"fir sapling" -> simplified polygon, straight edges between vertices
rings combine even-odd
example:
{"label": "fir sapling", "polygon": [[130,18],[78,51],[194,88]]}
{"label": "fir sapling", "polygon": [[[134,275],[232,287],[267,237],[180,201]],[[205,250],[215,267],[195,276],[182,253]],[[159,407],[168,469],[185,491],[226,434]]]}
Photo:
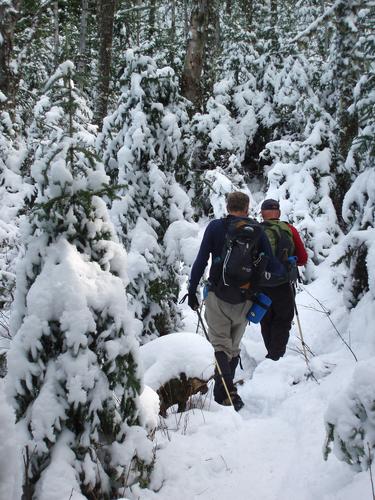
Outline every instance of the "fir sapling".
{"label": "fir sapling", "polygon": [[125,68],[121,78],[121,93],[116,109],[104,122],[103,131],[98,140],[98,151],[104,150],[104,162],[106,170],[113,183],[127,186],[118,192],[118,199],[113,202],[111,212],[120,240],[129,252],[131,267],[129,291],[130,303],[136,315],[143,323],[143,334],[141,340],[176,330],[181,323],[176,304],[179,288],[178,275],[175,268],[168,265],[165,249],[164,236],[170,224],[178,218],[191,218],[192,210],[187,196],[176,197],[175,192],[183,192],[176,179],[175,170],[182,176],[185,151],[184,137],[187,120],[186,102],[179,94],[177,80],[171,67],[159,68],[154,59],[138,50],[128,49],[124,57]]}
{"label": "fir sapling", "polygon": [[108,179],[93,150],[94,138],[90,132],[89,120],[91,115],[73,81],[74,65],[68,61],[61,65],[47,84],[44,95],[35,108],[35,119],[31,129],[35,140],[40,137],[31,171],[37,186],[37,198],[33,209],[23,228],[26,250],[18,270],[15,308],[12,323],[14,336],[9,355],[9,392],[24,441],[25,472],[23,485],[25,498],[52,500],[75,493],[74,498],[111,499],[132,482],[145,482],[153,461],[152,446],[139,422],[139,395],[142,389],[137,359],[137,345],[134,334],[136,324],[128,311],[124,286],[126,259],[124,251],[118,244],[105,205],[100,196],[106,189]]}
{"label": "fir sapling", "polygon": [[346,462],[357,471],[367,470],[371,464],[371,458],[375,449],[375,394],[373,382],[375,375],[375,359],[371,358],[366,361],[359,362],[355,369],[352,381],[346,390],[329,403],[325,418],[327,438],[324,450],[326,460],[332,449],[338,459]]}

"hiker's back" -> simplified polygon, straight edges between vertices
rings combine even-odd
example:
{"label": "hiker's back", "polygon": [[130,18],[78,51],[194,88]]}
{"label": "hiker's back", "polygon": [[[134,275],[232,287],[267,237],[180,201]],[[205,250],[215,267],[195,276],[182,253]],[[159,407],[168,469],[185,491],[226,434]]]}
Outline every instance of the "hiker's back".
{"label": "hiker's back", "polygon": [[270,243],[272,251],[272,257],[269,266],[271,272],[281,275],[285,273],[287,269],[288,257],[294,255],[295,248],[292,230],[286,222],[278,220],[267,220],[261,223],[265,233]]}
{"label": "hiker's back", "polygon": [[213,264],[213,271],[210,276],[212,289],[219,298],[230,303],[234,304],[242,302],[249,298],[249,293],[252,287],[257,281],[261,263],[259,257],[260,241],[263,235],[263,228],[257,221],[244,217],[236,217],[230,216],[222,221],[226,229],[225,241],[221,255]]}

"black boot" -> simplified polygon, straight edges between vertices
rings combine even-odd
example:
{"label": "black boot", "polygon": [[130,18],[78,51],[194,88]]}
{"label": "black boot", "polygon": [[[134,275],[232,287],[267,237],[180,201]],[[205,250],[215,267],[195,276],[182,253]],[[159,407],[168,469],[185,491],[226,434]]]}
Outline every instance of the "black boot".
{"label": "black boot", "polygon": [[[238,394],[233,382],[232,367],[227,355],[224,351],[219,351],[215,352],[216,362],[221,371],[221,375],[216,368],[215,373],[214,400],[220,404],[228,406],[232,404],[235,410],[238,411],[245,405]],[[224,388],[223,380],[224,380],[227,390]],[[229,391],[230,399],[228,393]],[[238,358],[237,363],[238,365]]]}
{"label": "black boot", "polygon": [[240,356],[238,355],[234,357],[233,357],[230,362],[230,366],[232,378],[234,380],[235,373],[240,359]]}

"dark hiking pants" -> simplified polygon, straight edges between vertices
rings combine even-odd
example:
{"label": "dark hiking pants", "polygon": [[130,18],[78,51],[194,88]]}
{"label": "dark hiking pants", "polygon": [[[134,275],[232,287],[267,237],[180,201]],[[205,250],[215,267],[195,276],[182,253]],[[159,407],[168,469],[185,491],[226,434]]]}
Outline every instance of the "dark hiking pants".
{"label": "dark hiking pants", "polygon": [[267,350],[267,357],[273,360],[277,360],[282,357],[285,353],[292,321],[294,314],[294,301],[293,292],[289,283],[287,283],[276,287],[264,289],[264,293],[272,299],[272,303],[270,308],[261,323],[261,330],[265,346]]}

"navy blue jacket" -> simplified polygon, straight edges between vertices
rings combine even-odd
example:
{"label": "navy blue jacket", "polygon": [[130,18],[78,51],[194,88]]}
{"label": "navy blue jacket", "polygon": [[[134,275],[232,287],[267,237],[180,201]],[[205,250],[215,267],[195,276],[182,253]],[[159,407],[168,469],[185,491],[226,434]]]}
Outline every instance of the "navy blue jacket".
{"label": "navy blue jacket", "polygon": [[[230,215],[226,218],[216,219],[211,221],[206,228],[199,251],[191,271],[189,287],[189,293],[195,293],[207,265],[210,254],[212,258],[209,276],[209,280],[212,281],[214,265],[221,259],[224,246],[228,222],[234,219],[241,219],[243,218]],[[267,237],[263,232],[259,246],[259,252],[264,252],[267,256],[272,257],[272,249]]]}

